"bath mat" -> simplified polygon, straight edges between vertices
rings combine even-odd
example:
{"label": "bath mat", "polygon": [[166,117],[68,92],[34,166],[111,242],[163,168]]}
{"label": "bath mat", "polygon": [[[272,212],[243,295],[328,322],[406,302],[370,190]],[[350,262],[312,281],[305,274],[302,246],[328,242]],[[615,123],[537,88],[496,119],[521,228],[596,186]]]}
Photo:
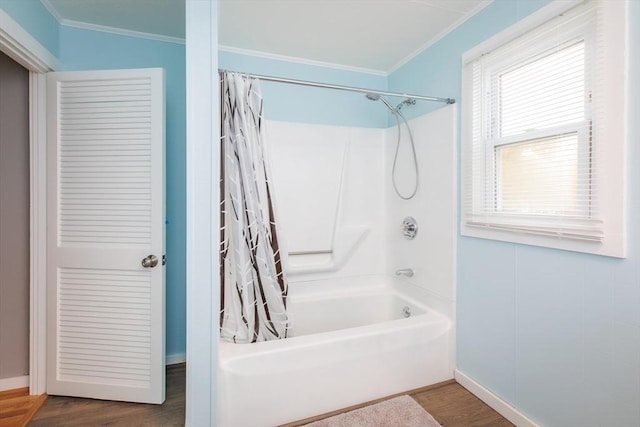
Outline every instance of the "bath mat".
{"label": "bath mat", "polygon": [[412,398],[406,394],[398,397],[334,416],[305,425],[305,427],[421,427],[441,427],[441,425]]}

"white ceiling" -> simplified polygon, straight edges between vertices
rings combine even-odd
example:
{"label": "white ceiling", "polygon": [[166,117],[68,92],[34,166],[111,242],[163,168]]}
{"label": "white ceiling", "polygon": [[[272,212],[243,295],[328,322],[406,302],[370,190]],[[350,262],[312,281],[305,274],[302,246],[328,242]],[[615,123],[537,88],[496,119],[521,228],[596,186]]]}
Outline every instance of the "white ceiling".
{"label": "white ceiling", "polygon": [[[386,73],[396,68],[488,4],[492,0],[219,0],[219,41],[221,48],[294,58]],[[101,29],[111,29],[126,33],[142,33],[176,41],[184,38],[184,0],[40,0],[62,24]]]}

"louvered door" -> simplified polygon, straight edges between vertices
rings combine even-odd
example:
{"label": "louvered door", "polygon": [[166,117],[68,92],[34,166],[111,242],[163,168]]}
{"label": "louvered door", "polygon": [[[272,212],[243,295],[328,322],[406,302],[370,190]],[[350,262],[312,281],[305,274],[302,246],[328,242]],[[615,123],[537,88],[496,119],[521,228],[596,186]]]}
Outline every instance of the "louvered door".
{"label": "louvered door", "polygon": [[164,176],[164,77],[161,69],[49,73],[47,90],[48,137],[47,240],[47,394],[152,403],[163,403],[165,386],[164,345]]}

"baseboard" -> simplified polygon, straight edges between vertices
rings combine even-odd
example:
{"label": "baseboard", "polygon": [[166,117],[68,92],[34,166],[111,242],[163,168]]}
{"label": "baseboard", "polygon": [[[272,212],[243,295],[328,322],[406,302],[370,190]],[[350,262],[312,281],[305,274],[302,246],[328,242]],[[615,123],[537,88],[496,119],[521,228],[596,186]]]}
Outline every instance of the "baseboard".
{"label": "baseboard", "polygon": [[512,423],[519,427],[539,427],[539,425],[498,396],[493,393],[459,370],[455,370],[454,377],[456,381],[473,394]]}
{"label": "baseboard", "polygon": [[29,387],[29,376],[28,375],[24,376],[10,378],[0,379],[0,392],[3,391],[11,390],[20,388]]}
{"label": "baseboard", "polygon": [[186,354],[184,353],[181,353],[177,354],[167,355],[165,361],[166,365],[172,365],[176,364],[185,363],[186,361]]}

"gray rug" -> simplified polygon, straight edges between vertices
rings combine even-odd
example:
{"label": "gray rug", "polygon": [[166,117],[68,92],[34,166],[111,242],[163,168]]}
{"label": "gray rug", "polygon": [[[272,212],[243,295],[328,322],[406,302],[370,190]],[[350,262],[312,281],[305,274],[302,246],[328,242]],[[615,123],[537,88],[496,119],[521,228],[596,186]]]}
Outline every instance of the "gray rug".
{"label": "gray rug", "polygon": [[441,427],[441,425],[412,398],[410,396],[404,395],[351,411],[305,425],[308,427]]}

